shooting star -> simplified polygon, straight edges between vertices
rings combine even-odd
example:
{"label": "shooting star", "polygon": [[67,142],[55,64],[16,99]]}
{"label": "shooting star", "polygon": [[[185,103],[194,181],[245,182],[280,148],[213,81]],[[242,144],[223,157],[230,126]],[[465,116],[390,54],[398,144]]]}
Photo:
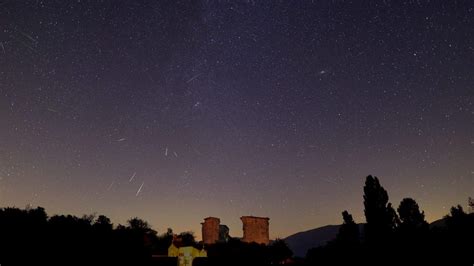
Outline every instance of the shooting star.
{"label": "shooting star", "polygon": [[165,156],[168,156],[168,147],[166,147],[165,152]]}
{"label": "shooting star", "polygon": [[141,191],[143,186],[144,186],[144,182],[142,182],[142,183],[138,190],[136,194],[137,197]]}
{"label": "shooting star", "polygon": [[21,43],[26,47],[32,51],[36,53],[37,52],[35,48],[27,43],[23,41],[20,41],[20,43]]}
{"label": "shooting star", "polygon": [[27,38],[33,42],[35,42],[36,44],[37,40],[30,35],[24,32],[20,31],[19,31],[23,36]]}
{"label": "shooting star", "polygon": [[135,171],[131,177],[130,176],[129,182],[132,182],[136,175],[136,173]]}
{"label": "shooting star", "polygon": [[50,108],[47,108],[47,110],[51,112],[58,113],[58,111],[54,109]]}
{"label": "shooting star", "polygon": [[0,41],[0,47],[1,47],[4,54],[6,54],[5,48],[2,41],[1,43]]}
{"label": "shooting star", "polygon": [[178,157],[178,154],[175,152],[173,152],[175,157]]}
{"label": "shooting star", "polygon": [[109,191],[112,187],[113,186],[115,181],[112,181],[110,185],[108,186],[107,191]]}
{"label": "shooting star", "polygon": [[126,138],[121,138],[115,141],[119,142],[122,142],[126,140]]}
{"label": "shooting star", "polygon": [[202,73],[200,73],[194,76],[185,82],[188,83],[189,83],[195,79],[202,75]]}
{"label": "shooting star", "polygon": [[337,185],[339,184],[335,181],[335,180],[323,178],[320,178],[320,179],[329,183],[331,183]]}

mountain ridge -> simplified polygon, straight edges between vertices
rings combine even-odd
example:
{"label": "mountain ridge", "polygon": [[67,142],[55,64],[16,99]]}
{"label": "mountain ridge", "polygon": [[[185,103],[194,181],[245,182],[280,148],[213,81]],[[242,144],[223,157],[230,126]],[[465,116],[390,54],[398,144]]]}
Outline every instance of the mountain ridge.
{"label": "mountain ridge", "polygon": [[[295,233],[284,238],[285,241],[289,247],[293,252],[294,256],[299,257],[305,257],[306,253],[309,249],[325,245],[326,243],[335,239],[341,225],[327,225],[307,230]],[[430,223],[430,228],[437,227],[444,227],[446,224],[446,218],[441,218]],[[364,228],[364,223],[358,223],[359,231],[362,235]]]}

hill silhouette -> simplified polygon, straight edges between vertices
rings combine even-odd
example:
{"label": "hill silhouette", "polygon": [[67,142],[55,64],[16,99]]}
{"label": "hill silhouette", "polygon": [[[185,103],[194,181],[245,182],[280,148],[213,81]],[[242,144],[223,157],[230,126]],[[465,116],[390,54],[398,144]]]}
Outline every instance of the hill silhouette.
{"label": "hill silhouette", "polygon": [[[329,242],[335,240],[338,233],[340,229],[341,225],[328,225],[296,233],[284,238],[285,241],[293,252],[294,255],[298,257],[305,257],[308,250],[314,248],[326,245]],[[360,230],[363,230],[363,224],[358,224]]]}
{"label": "hill silhouette", "polygon": [[[285,238],[284,239],[288,246],[296,257],[305,257],[309,249],[324,246],[330,242],[335,240],[340,229],[341,225],[327,225],[325,226],[319,227],[308,230],[295,233]],[[445,229],[446,225],[446,218],[441,218],[430,223],[429,226],[432,229],[436,228],[441,229]],[[358,224],[360,232],[363,232],[364,228],[364,223]],[[362,238],[363,234],[364,233],[360,233]]]}

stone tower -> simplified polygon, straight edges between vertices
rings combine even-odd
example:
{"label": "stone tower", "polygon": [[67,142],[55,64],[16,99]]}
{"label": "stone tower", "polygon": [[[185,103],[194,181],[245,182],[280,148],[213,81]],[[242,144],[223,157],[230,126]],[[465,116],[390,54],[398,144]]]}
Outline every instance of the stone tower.
{"label": "stone tower", "polygon": [[219,239],[220,225],[220,219],[215,217],[208,217],[206,218],[205,218],[203,223],[201,223],[202,225],[202,239],[204,244],[212,244],[216,243]]}
{"label": "stone tower", "polygon": [[242,241],[248,243],[255,242],[259,244],[265,244],[265,245],[269,244],[269,218],[265,217],[243,216],[241,218],[243,225],[243,237]]}

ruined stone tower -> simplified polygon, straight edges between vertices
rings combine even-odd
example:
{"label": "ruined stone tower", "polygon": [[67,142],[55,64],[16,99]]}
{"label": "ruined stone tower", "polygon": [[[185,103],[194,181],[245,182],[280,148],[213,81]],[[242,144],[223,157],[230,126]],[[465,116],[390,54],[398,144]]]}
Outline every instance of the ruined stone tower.
{"label": "ruined stone tower", "polygon": [[208,217],[206,218],[205,218],[203,223],[201,223],[202,225],[202,239],[204,244],[212,244],[216,243],[219,239],[220,225],[220,219],[215,217]]}
{"label": "ruined stone tower", "polygon": [[243,237],[242,241],[250,243],[255,242],[259,244],[265,244],[265,245],[269,244],[269,218],[265,217],[243,216],[241,218],[243,225]]}

